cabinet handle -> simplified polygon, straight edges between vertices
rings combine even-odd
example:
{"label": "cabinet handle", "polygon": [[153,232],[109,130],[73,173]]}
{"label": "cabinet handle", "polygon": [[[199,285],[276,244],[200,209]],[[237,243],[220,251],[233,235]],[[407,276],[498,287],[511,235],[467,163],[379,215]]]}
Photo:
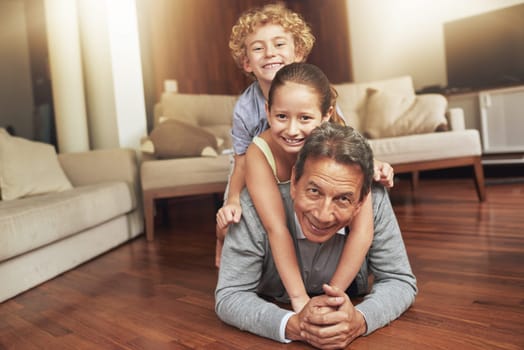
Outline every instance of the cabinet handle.
{"label": "cabinet handle", "polygon": [[484,108],[488,108],[491,107],[492,103],[491,97],[489,93],[482,93],[481,96],[482,104]]}

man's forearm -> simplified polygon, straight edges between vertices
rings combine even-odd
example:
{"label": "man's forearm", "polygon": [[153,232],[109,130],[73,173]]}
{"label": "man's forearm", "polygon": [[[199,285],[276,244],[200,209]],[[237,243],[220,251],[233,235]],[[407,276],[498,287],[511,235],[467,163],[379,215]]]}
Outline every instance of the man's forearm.
{"label": "man's forearm", "polygon": [[388,324],[392,321],[396,319],[412,305],[415,299],[416,292],[410,284],[402,281],[394,280],[378,282],[373,286],[372,290],[361,303],[354,307],[363,314],[367,325],[366,335]]}
{"label": "man's forearm", "polygon": [[284,336],[281,332],[280,327],[282,320],[291,312],[283,309],[272,303],[258,297],[256,293],[242,292],[235,292],[230,294],[229,291],[218,289],[216,296],[216,313],[222,321],[243,330],[268,338],[281,342],[285,342]]}
{"label": "man's forearm", "polygon": [[[289,312],[259,297],[256,292],[261,278],[263,260],[261,258],[264,254],[267,239],[262,231],[253,229],[260,223],[255,220],[252,227],[245,224],[252,220],[241,220],[240,223],[232,225],[231,229],[225,240],[215,297],[217,314],[224,322],[252,333],[279,341],[283,341],[280,324]],[[244,219],[249,218],[255,215],[254,209],[249,209],[244,212]]]}
{"label": "man's forearm", "polygon": [[412,272],[400,230],[386,190],[384,188],[373,186],[374,223],[375,231],[373,244],[368,254],[368,269],[375,276],[372,290],[356,308],[362,312],[367,322],[366,335],[387,324],[397,318],[413,304],[417,292],[416,279]]}

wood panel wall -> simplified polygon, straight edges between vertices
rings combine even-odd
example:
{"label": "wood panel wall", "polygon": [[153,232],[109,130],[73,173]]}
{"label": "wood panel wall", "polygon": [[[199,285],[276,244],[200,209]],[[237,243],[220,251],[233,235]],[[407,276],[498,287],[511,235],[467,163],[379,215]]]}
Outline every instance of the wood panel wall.
{"label": "wood panel wall", "polygon": [[353,81],[350,50],[349,27],[345,0],[286,0],[288,7],[301,14],[312,28],[312,31],[316,38],[316,42],[310,55],[308,58],[308,62],[315,64],[321,68],[333,84]]}
{"label": "wood panel wall", "polygon": [[[229,51],[228,44],[231,28],[241,13],[250,8],[268,3],[262,0],[137,0],[137,5],[143,57],[146,103],[150,116],[153,103],[158,100],[163,90],[163,82],[167,79],[174,79],[178,81],[179,93],[240,94],[251,81],[234,63]],[[308,61],[321,67],[333,83],[352,81],[346,5],[346,0],[287,0],[287,6],[300,13],[311,26],[317,41]]]}

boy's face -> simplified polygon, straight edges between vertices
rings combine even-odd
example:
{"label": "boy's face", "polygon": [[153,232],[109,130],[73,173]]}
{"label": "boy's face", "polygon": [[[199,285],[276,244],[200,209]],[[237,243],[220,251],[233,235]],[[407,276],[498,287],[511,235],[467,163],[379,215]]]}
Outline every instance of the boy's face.
{"label": "boy's face", "polygon": [[293,38],[291,33],[285,31],[282,26],[275,24],[268,24],[257,27],[254,32],[247,36],[245,43],[246,45],[246,57],[244,63],[244,70],[249,73],[253,73],[260,83],[269,87],[277,71],[285,65],[295,62],[299,62],[303,60],[303,55],[296,52]]}

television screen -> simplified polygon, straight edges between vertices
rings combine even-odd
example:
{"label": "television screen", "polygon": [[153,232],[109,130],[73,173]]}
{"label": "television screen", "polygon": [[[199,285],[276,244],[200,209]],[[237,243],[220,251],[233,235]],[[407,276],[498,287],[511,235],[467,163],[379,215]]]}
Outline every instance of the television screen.
{"label": "television screen", "polygon": [[444,36],[448,85],[448,89],[479,89],[524,84],[524,4],[517,5],[478,15],[444,23]]}

